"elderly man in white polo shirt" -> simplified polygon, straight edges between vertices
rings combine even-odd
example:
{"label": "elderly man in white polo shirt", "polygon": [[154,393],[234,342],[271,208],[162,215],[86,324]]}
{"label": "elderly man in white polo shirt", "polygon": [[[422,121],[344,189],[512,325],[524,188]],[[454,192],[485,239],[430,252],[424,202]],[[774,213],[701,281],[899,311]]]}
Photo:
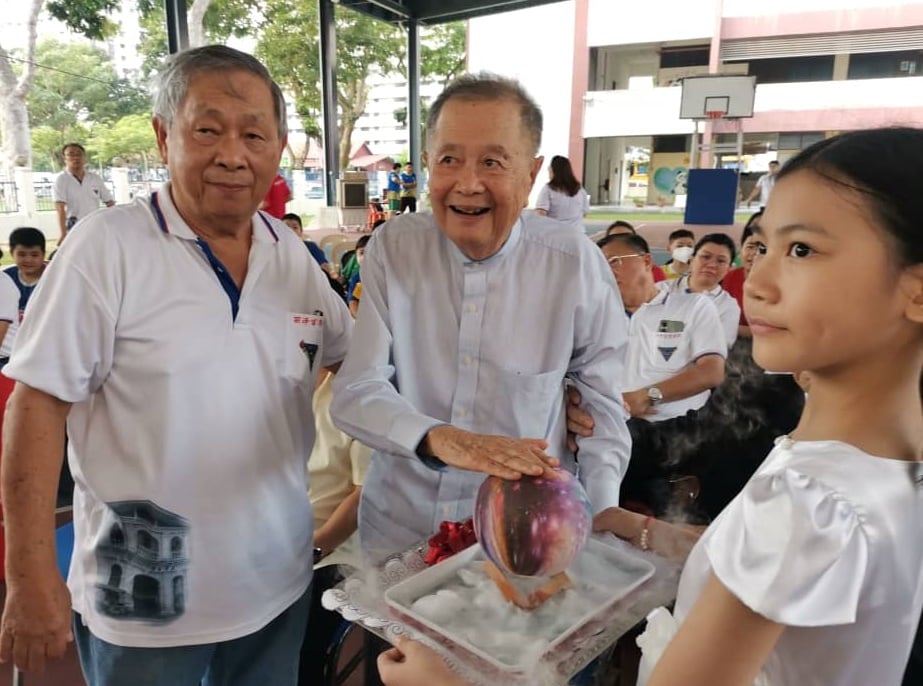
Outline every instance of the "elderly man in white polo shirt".
{"label": "elderly man in white polo shirt", "polygon": [[646,241],[638,235],[623,234],[608,237],[600,241],[602,250],[616,278],[626,310],[630,317],[628,350],[621,386],[627,390],[623,396],[633,416],[657,422],[680,416],[705,404],[712,389],[723,381],[727,346],[723,328],[713,301],[706,295],[658,289],[653,279],[652,260]]}
{"label": "elderly man in white polo shirt", "polygon": [[[7,540],[7,595],[0,633],[0,658],[34,671],[64,653],[67,640],[75,639],[88,686],[255,685],[294,686],[308,609],[312,554],[312,512],[306,488],[306,460],[314,439],[312,395],[320,368],[338,368],[350,342],[351,318],[309,252],[283,223],[257,211],[277,171],[287,136],[283,94],[256,58],[223,46],[208,46],[172,55],[155,80],[153,127],[172,180],[156,194],[90,217],[62,248],[37,287],[5,373],[17,381],[5,418],[2,490]],[[66,588],[56,568],[53,533],[55,494],[66,422],[74,483],[75,546]]]}
{"label": "elderly man in white polo shirt", "polygon": [[60,232],[58,243],[62,242],[71,228],[81,219],[100,207],[101,201],[107,208],[114,205],[114,198],[101,177],[86,168],[86,151],[80,143],[68,143],[61,149],[65,164],[65,169],[55,179],[52,191]]}

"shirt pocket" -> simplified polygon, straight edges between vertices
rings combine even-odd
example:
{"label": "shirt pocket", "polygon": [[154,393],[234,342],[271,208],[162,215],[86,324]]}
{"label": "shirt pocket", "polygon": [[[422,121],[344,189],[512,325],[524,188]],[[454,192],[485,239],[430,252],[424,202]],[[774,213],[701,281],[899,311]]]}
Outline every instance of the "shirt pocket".
{"label": "shirt pocket", "polygon": [[491,412],[501,434],[521,438],[546,438],[556,415],[561,409],[563,403],[564,379],[564,370],[556,370],[535,374],[530,374],[500,368],[497,373],[495,399]]}
{"label": "shirt pocket", "polygon": [[652,344],[653,348],[652,352],[655,369],[667,372],[674,372],[683,368],[688,362],[686,352],[687,333],[683,332],[654,332]]}
{"label": "shirt pocket", "polygon": [[311,381],[316,375],[316,371],[322,363],[322,348],[324,325],[324,316],[318,313],[309,314],[305,313],[288,312],[283,337],[283,376],[292,382],[299,383]]}

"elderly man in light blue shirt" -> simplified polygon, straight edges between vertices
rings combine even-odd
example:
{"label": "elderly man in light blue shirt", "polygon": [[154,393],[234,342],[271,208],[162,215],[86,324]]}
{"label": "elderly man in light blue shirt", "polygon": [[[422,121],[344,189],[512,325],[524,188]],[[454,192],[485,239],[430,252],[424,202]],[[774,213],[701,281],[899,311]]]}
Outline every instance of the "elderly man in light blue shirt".
{"label": "elderly man in light blue shirt", "polygon": [[[399,216],[377,231],[368,245],[362,269],[363,296],[351,349],[335,381],[332,415],[339,427],[375,449],[360,503],[359,528],[363,550],[373,559],[405,549],[432,534],[443,520],[457,521],[472,516],[477,489],[487,473],[514,480],[524,474],[536,475],[557,465],[578,473],[597,514],[618,504],[619,489],[631,450],[619,385],[627,341],[627,320],[615,281],[599,250],[586,237],[559,223],[523,210],[543,159],[537,155],[541,137],[542,113],[517,82],[486,74],[464,76],[445,90],[430,108],[426,154],[432,213]],[[567,450],[564,383],[576,385],[597,426],[592,437],[579,438],[576,458]]]}

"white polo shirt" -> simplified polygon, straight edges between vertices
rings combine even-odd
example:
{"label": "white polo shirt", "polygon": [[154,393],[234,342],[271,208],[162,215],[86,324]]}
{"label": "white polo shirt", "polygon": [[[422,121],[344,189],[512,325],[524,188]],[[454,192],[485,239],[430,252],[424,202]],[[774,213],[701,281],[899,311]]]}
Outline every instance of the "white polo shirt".
{"label": "white polo shirt", "polygon": [[[719,284],[713,289],[702,293],[711,297],[719,316],[720,321],[726,337],[728,349],[733,345],[737,338],[740,318],[740,307],[735,298]],[[676,279],[660,282],[655,285],[662,290],[668,290],[672,292],[689,292],[689,274]]]}
{"label": "white polo shirt", "polygon": [[352,326],[348,312],[301,241],[285,225],[262,214],[254,215],[248,272],[233,317],[233,291],[224,286],[205,249],[172,205],[169,183],[154,197],[95,214],[66,242],[44,274],[32,298],[6,375],[74,404],[68,417],[69,461],[74,477],[75,548],[68,580],[74,607],[97,637],[121,646],[154,647],[220,642],[248,635],[263,627],[305,593],[312,574],[312,514],[305,486],[307,458],[314,438],[312,397],[317,370],[344,359]]}
{"label": "white polo shirt", "polygon": [[0,346],[0,357],[8,357],[19,323],[20,316],[19,307],[20,292],[14,281],[7,273],[0,271],[0,322],[8,322],[9,326]]}
{"label": "white polo shirt", "polygon": [[[726,357],[727,347],[718,314],[712,301],[707,295],[660,290],[654,298],[640,307],[629,319],[629,339],[622,386],[626,391],[632,391],[660,383],[680,373],[704,355],[715,354]],[[689,410],[703,407],[711,392],[704,391],[687,398],[660,404],[656,408],[656,413],[645,418],[653,421],[661,421],[683,415]]]}
{"label": "white polo shirt", "polygon": [[93,211],[100,208],[101,204],[115,200],[100,176],[86,169],[82,182],[66,170],[62,172],[55,178],[52,191],[53,202],[64,202],[66,211],[66,216],[81,219]]}

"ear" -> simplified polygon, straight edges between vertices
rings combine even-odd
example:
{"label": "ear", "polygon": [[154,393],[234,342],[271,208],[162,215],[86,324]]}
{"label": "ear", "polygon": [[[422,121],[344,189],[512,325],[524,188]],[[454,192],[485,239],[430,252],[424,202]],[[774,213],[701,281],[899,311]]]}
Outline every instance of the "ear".
{"label": "ear", "polygon": [[168,164],[167,145],[167,126],[160,117],[154,116],[152,119],[152,124],[155,134],[158,148],[163,164]]}
{"label": "ear", "polygon": [[544,156],[538,156],[531,161],[530,176],[530,190],[536,179],[539,172],[543,165],[544,161]]}
{"label": "ear", "polygon": [[653,256],[649,253],[643,255],[642,259],[644,263],[646,270],[651,271],[654,263],[653,260]]}
{"label": "ear", "polygon": [[902,294],[906,296],[905,309],[905,316],[912,322],[923,324],[923,263],[906,268],[900,276],[900,283],[899,287]]}
{"label": "ear", "polygon": [[422,159],[424,167],[429,171],[431,171],[430,169],[428,151],[424,150],[422,153]]}

